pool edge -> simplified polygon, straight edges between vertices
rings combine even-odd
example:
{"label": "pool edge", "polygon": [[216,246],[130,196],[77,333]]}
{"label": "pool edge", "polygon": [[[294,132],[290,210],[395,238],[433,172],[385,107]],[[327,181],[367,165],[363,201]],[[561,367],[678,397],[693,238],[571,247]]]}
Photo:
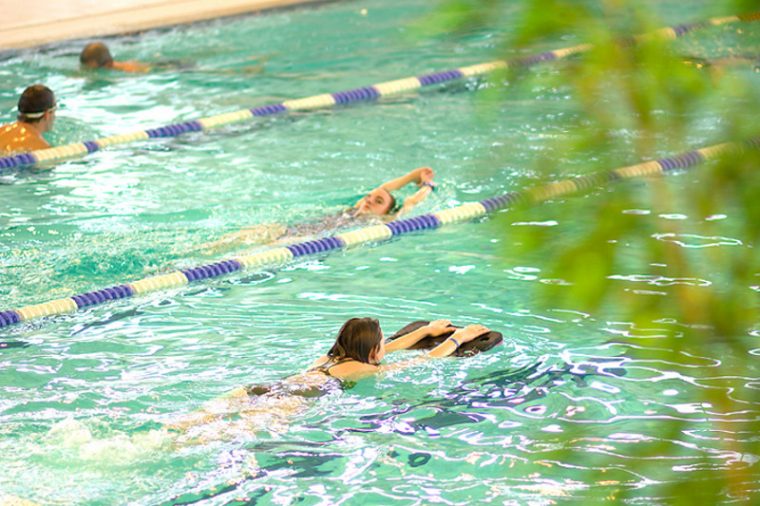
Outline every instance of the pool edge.
{"label": "pool edge", "polygon": [[220,18],[305,6],[331,3],[338,0],[218,0],[212,3],[204,0],[166,0],[146,5],[137,3],[133,6],[74,18],[67,18],[36,23],[29,23],[0,27],[0,54],[25,49],[33,48],[77,39],[112,36],[164,28]]}

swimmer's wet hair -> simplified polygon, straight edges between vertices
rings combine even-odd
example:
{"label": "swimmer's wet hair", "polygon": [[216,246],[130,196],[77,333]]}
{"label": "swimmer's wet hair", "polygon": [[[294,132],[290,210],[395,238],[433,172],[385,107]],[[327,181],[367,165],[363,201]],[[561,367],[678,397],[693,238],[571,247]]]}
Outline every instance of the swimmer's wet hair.
{"label": "swimmer's wet hair", "polygon": [[330,358],[339,359],[349,358],[364,363],[370,363],[370,353],[379,346],[382,340],[382,333],[378,320],[371,318],[352,318],[344,323],[339,332],[334,344],[327,354]]}
{"label": "swimmer's wet hair", "polygon": [[18,103],[18,113],[17,117],[19,121],[27,123],[35,123],[40,121],[44,116],[47,111],[55,107],[55,97],[53,91],[47,87],[41,84],[36,84],[26,88],[20,97]]}
{"label": "swimmer's wet hair", "polygon": [[392,214],[396,213],[400,210],[401,206],[401,204],[400,204],[392,193],[388,192],[390,197],[390,205],[388,210],[386,214]]}
{"label": "swimmer's wet hair", "polygon": [[93,42],[86,45],[80,54],[80,63],[86,66],[96,68],[108,67],[113,63],[113,59],[107,46],[101,42]]}

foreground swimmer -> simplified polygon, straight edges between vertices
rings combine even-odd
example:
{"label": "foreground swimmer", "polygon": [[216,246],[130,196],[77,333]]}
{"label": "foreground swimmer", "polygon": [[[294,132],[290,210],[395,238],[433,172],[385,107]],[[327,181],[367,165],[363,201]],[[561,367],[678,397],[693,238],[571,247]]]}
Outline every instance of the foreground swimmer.
{"label": "foreground swimmer", "polygon": [[6,155],[19,152],[26,152],[50,147],[49,143],[43,138],[42,134],[52,129],[55,121],[56,100],[53,92],[44,85],[36,84],[25,89],[18,101],[18,114],[16,122],[6,125],[0,126],[0,155]]}
{"label": "foreground swimmer", "polygon": [[441,358],[451,355],[461,346],[488,332],[489,329],[481,325],[472,325],[456,330],[453,334],[427,353],[412,359],[388,365],[380,364],[386,353],[413,348],[422,339],[431,336],[435,337],[451,332],[451,322],[447,320],[435,320],[386,344],[378,320],[370,318],[352,318],[346,322],[340,330],[335,343],[325,356],[319,358],[305,374],[319,372],[326,376],[343,380],[357,380],[377,373],[398,370],[434,358]]}
{"label": "foreground swimmer", "polygon": [[432,359],[446,357],[453,354],[459,347],[489,332],[483,325],[472,325],[456,330],[447,338],[430,351],[414,358],[389,365],[380,364],[386,353],[412,348],[424,338],[451,333],[452,328],[450,320],[435,320],[386,344],[378,320],[370,318],[352,318],[345,322],[339,331],[335,342],[326,355],[316,360],[306,372],[285,379],[272,385],[240,387],[220,398],[207,403],[202,409],[166,426],[170,431],[180,432],[178,443],[202,443],[212,440],[232,438],[262,430],[278,432],[286,428],[290,420],[309,406],[309,399],[340,390],[343,382],[358,380],[378,373],[394,371]]}
{"label": "foreground swimmer", "polygon": [[[244,228],[240,231],[224,235],[217,241],[203,244],[200,248],[209,253],[217,253],[224,250],[243,245],[271,243],[283,238],[294,239],[300,236],[313,235],[327,231],[355,225],[378,218],[386,222],[396,219],[409,211],[425,199],[434,189],[434,171],[428,167],[419,167],[402,176],[384,183],[371,191],[354,204],[354,206],[337,214],[326,217],[316,223],[303,224],[290,227],[277,223],[262,224]],[[406,198],[400,207],[392,192],[414,183],[419,189],[412,195]]]}

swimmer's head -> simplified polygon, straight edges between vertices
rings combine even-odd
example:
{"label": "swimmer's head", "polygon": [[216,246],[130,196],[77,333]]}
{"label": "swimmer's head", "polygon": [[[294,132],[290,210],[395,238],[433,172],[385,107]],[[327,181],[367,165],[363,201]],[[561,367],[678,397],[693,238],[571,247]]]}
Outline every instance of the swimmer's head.
{"label": "swimmer's head", "polygon": [[395,210],[396,206],[396,201],[392,194],[382,187],[378,187],[367,194],[359,203],[357,207],[357,214],[373,214],[381,216],[389,214]]}
{"label": "swimmer's head", "polygon": [[26,123],[45,123],[48,129],[52,127],[55,116],[56,103],[54,93],[47,87],[41,84],[36,84],[26,88],[20,97],[18,103],[18,121]]}
{"label": "swimmer's head", "polygon": [[332,358],[338,359],[349,358],[363,363],[376,364],[382,360],[385,352],[383,335],[378,320],[371,318],[352,318],[345,322],[341,328],[334,344],[327,355]]}
{"label": "swimmer's head", "polygon": [[101,42],[94,42],[86,45],[80,54],[80,61],[81,65],[90,68],[97,68],[110,67],[113,63],[113,59],[107,46]]}

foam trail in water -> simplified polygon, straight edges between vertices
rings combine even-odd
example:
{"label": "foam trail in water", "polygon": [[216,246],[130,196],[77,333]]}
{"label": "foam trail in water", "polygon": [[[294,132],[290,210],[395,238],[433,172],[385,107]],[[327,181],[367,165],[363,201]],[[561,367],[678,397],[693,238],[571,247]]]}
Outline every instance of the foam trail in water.
{"label": "foam trail in water", "polygon": [[71,417],[68,417],[52,426],[47,435],[49,444],[58,446],[63,448],[78,449],[79,458],[86,461],[95,461],[105,464],[122,464],[142,459],[149,454],[168,447],[174,438],[165,430],[156,430],[130,435],[118,432],[104,438],[96,438],[85,424]]}

